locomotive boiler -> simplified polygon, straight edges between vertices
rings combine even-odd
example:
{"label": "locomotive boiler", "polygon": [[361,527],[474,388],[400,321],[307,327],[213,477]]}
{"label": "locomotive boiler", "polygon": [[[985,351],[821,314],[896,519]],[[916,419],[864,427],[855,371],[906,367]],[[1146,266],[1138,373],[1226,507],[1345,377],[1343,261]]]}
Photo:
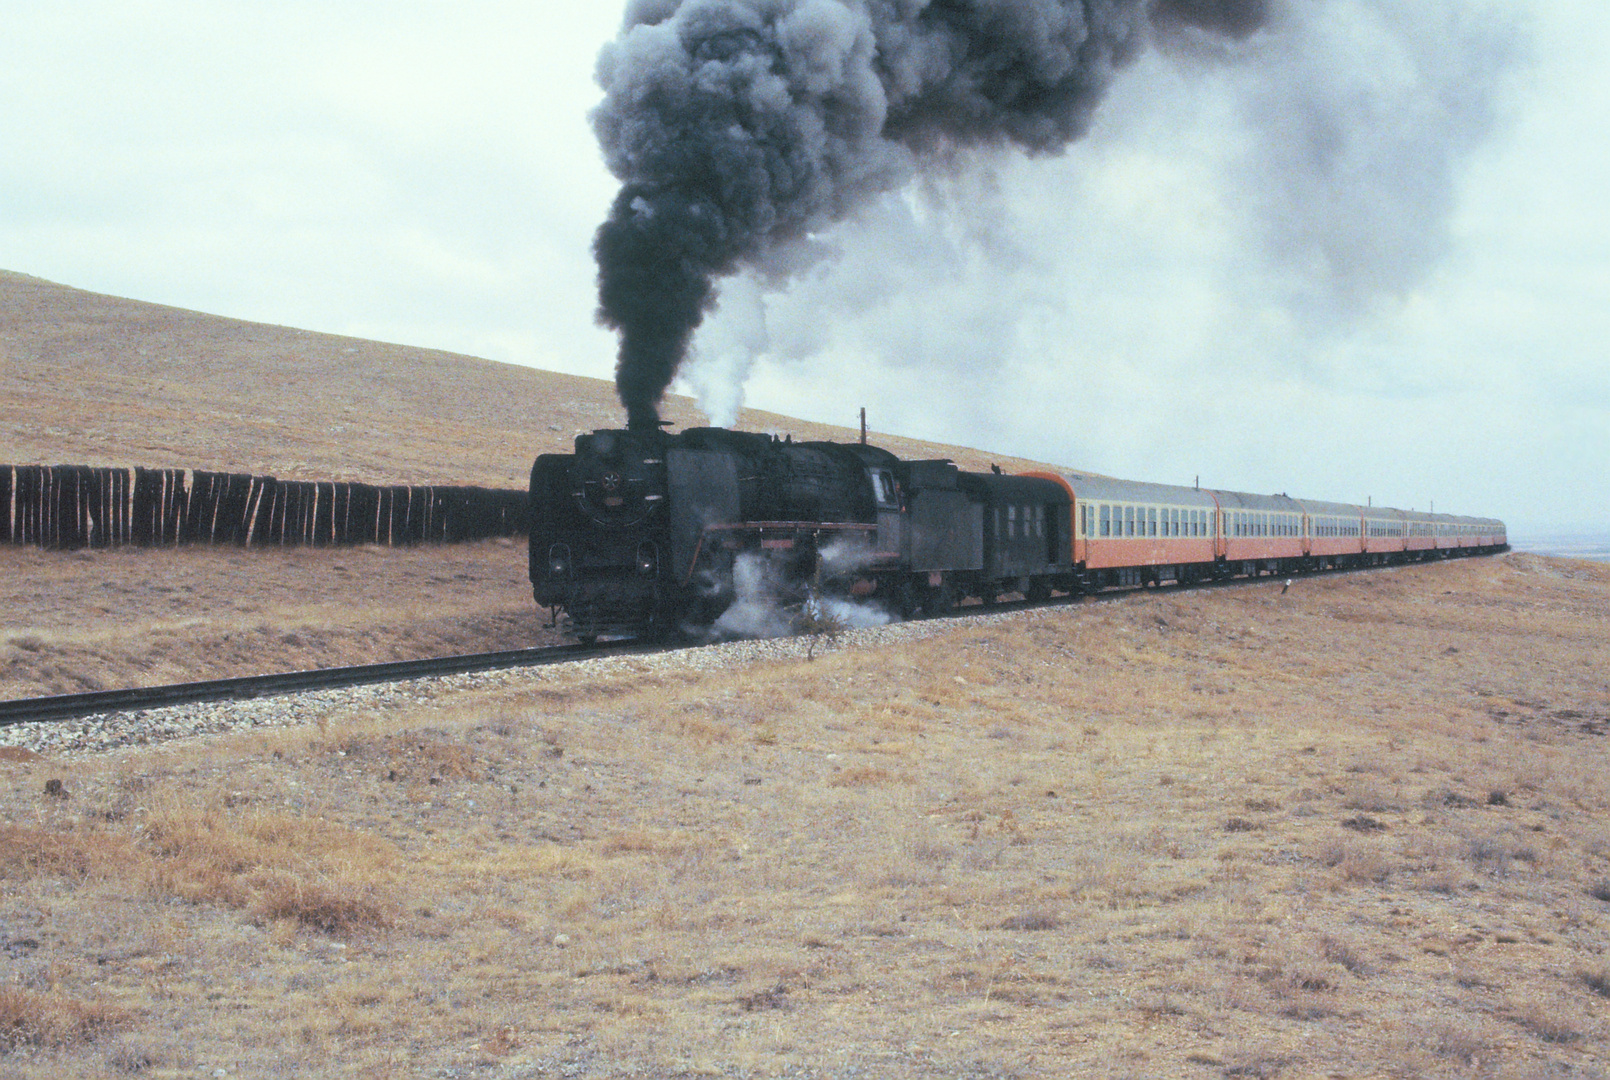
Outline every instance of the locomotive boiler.
{"label": "locomotive boiler", "polygon": [[[713,428],[693,428],[672,435],[653,426],[578,435],[573,454],[541,455],[531,471],[530,575],[537,603],[565,613],[570,631],[581,637],[646,635],[711,624],[734,602],[739,559],[762,560],[783,605],[810,594],[851,596],[881,606],[897,617],[946,611],[960,596],[988,591],[987,580],[999,576],[1003,592],[1022,579],[1067,564],[1067,495],[1059,486],[1039,479],[965,474],[948,461],[903,461],[878,446],[805,441]],[[983,521],[1004,500],[1009,507],[1013,532],[998,543],[987,537]]]}

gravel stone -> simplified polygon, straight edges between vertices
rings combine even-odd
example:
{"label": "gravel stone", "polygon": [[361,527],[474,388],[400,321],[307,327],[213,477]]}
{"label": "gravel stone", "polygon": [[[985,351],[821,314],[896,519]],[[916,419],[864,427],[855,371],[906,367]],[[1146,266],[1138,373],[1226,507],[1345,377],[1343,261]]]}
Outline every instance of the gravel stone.
{"label": "gravel stone", "polygon": [[[599,658],[552,665],[450,675],[236,701],[209,702],[0,728],[0,746],[18,746],[52,758],[114,752],[125,748],[238,731],[313,725],[334,715],[398,710],[434,701],[443,696],[470,690],[534,688],[561,681],[599,683],[651,674],[722,671],[767,661],[805,660],[811,639],[799,636],[763,639],[745,639],[670,650],[654,654]],[[1007,612],[890,624],[844,631],[834,639],[817,641],[815,653],[851,648],[871,648],[926,637],[992,621],[1025,617],[1028,612]]]}

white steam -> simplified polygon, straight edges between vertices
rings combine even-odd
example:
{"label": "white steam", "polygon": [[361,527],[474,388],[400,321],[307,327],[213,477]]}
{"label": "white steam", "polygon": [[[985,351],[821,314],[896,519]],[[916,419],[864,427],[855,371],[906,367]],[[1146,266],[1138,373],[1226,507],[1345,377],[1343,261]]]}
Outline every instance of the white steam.
{"label": "white steam", "polygon": [[[743,553],[736,558],[733,570],[734,602],[712,625],[707,636],[712,640],[722,640],[787,637],[802,632],[801,628],[813,606],[817,614],[838,621],[846,630],[886,625],[894,621],[894,616],[877,604],[855,601],[844,597],[808,594],[801,598],[798,589],[785,581],[773,559],[754,553]],[[850,554],[847,546],[838,552],[841,559]]]}

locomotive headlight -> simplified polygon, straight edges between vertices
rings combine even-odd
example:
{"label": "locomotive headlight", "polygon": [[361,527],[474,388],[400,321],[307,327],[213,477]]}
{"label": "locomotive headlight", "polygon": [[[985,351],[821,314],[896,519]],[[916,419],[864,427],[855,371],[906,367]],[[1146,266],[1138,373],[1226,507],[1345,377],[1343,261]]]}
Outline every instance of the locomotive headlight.
{"label": "locomotive headlight", "polygon": [[658,551],[657,546],[651,543],[643,543],[638,549],[636,561],[636,567],[639,574],[650,577],[656,574],[658,567]]}
{"label": "locomotive headlight", "polygon": [[569,577],[571,570],[571,562],[569,548],[565,545],[556,545],[549,551],[549,572],[552,577],[560,578]]}

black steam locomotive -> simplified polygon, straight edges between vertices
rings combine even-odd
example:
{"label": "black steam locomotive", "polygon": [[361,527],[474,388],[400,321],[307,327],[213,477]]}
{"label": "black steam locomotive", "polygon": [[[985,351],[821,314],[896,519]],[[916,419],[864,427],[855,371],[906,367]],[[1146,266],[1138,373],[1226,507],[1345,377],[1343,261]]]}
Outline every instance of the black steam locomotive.
{"label": "black steam locomotive", "polygon": [[736,601],[738,583],[760,565],[774,606],[837,595],[877,604],[894,617],[946,613],[959,599],[1019,593],[1032,600],[1070,591],[1392,564],[1508,551],[1502,520],[1120,480],[1071,471],[1010,475],[961,472],[947,460],[905,461],[869,445],[804,442],[719,429],[691,429],[675,435],[644,426],[579,436],[574,455],[543,455],[532,468],[530,574],[537,603],[566,611],[571,631],[581,637],[644,635],[712,624]]}
{"label": "black steam locomotive", "polygon": [[[959,598],[1013,592],[1047,596],[1054,584],[1068,589],[1070,497],[1065,487],[1048,479],[962,472],[947,460],[904,461],[873,445],[808,442],[714,428],[693,428],[671,435],[654,426],[579,435],[574,454],[541,455],[531,470],[530,576],[537,603],[566,613],[569,631],[584,639],[607,635],[650,635],[712,624],[735,600],[737,562],[746,557],[764,561],[785,605],[809,594],[860,598],[899,617],[948,611]],[[982,524],[1010,514],[1011,533]]]}

